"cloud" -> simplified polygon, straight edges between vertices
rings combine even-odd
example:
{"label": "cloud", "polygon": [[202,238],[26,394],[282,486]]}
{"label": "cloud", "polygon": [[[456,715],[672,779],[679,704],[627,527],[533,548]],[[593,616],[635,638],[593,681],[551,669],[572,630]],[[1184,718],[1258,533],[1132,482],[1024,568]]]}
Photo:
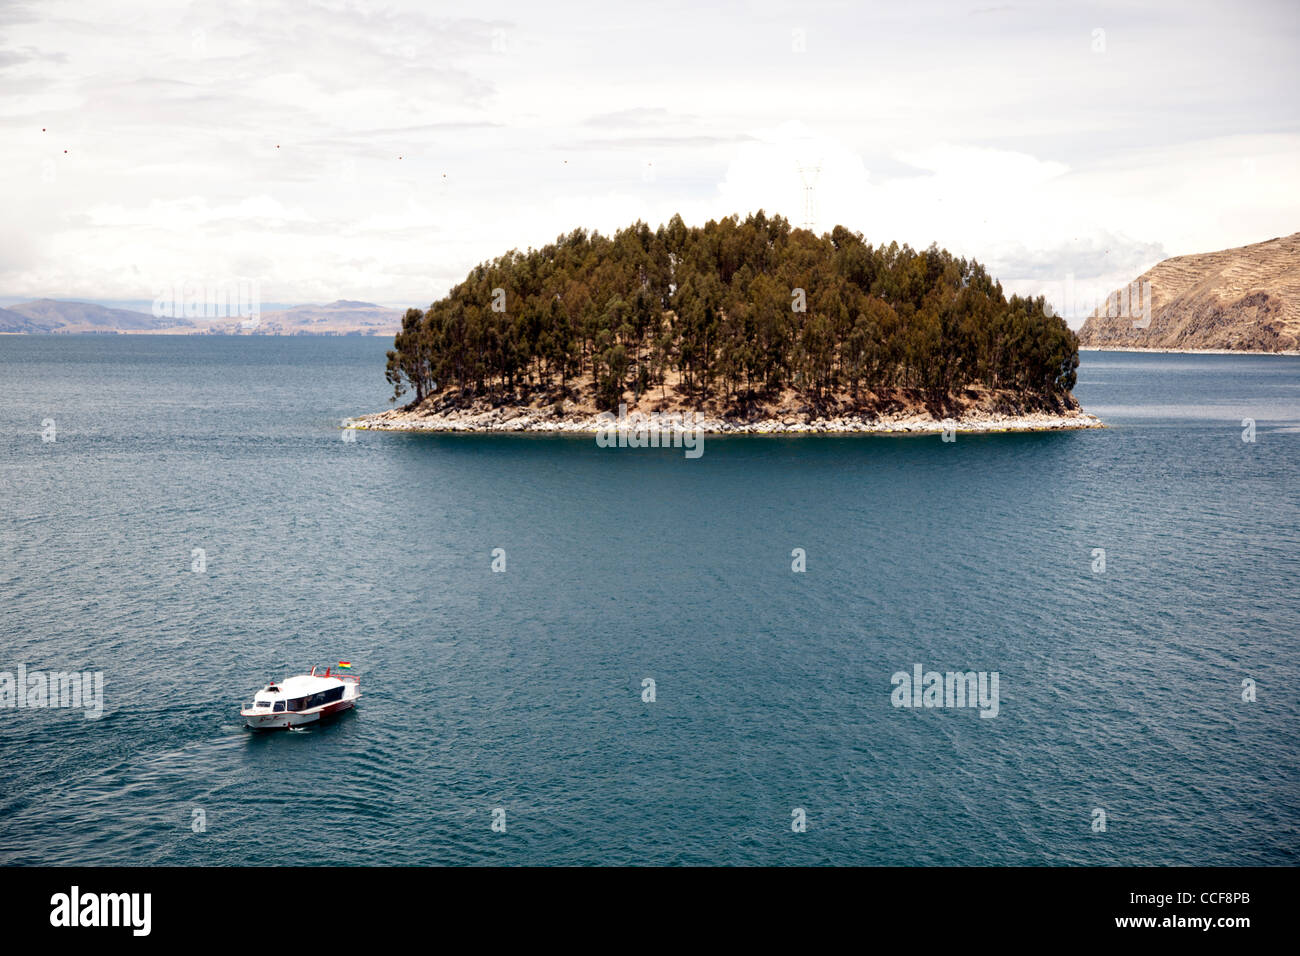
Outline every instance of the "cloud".
{"label": "cloud", "polygon": [[[690,223],[763,208],[803,222],[806,177],[815,166],[814,215],[819,229],[842,223],[875,241],[941,245],[984,262],[1013,290],[1131,277],[1165,255],[1228,247],[1293,231],[1300,218],[1300,120],[1278,90],[1297,86],[1297,22],[1284,5],[1187,13],[1179,3],[1096,8],[1097,24],[1051,7],[1000,8],[931,0],[901,6],[672,4],[653,15],[585,4],[494,3],[470,16],[444,16],[416,3],[221,2],[185,7],[144,0],[134,16],[86,0],[49,7],[10,5],[0,10],[0,127],[6,138],[0,170],[10,188],[0,231],[0,295],[143,299],[154,275],[215,279],[256,269],[267,301],[355,298],[395,305],[429,303],[484,258],[547,242],[577,226],[612,230],[640,218],[655,225],[679,211]],[[1094,53],[1092,29],[1106,28],[1105,53]]]}

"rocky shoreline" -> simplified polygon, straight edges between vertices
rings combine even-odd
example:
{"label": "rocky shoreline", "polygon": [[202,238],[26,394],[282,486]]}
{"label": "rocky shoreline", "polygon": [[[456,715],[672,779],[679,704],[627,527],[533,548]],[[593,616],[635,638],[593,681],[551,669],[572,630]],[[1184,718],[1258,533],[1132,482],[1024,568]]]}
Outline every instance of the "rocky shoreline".
{"label": "rocky shoreline", "polygon": [[1123,352],[1200,355],[1235,355],[1258,356],[1263,355],[1300,356],[1300,350],[1261,350],[1239,349],[1141,347],[1129,346],[1086,346],[1080,345],[1079,352]]}
{"label": "rocky shoreline", "polygon": [[630,413],[566,414],[549,407],[491,406],[485,403],[463,408],[441,410],[400,408],[345,420],[342,427],[362,430],[477,433],[559,433],[598,434],[603,431],[634,432],[657,428],[714,435],[735,434],[914,434],[1028,432],[1106,428],[1101,420],[1080,410],[1051,413],[1002,414],[994,412],[970,412],[952,419],[936,419],[929,415],[910,413],[872,418],[852,415],[830,417],[794,416],[741,420],[703,414]]}

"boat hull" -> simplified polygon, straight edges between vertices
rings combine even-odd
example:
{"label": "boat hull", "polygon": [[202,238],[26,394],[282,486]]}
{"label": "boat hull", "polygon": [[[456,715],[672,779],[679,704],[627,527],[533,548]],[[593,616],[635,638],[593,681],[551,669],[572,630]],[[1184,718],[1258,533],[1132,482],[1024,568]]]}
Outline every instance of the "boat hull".
{"label": "boat hull", "polygon": [[282,712],[266,714],[248,713],[243,714],[247,727],[256,730],[288,729],[318,722],[324,717],[328,717],[353,708],[356,699],[347,699],[333,703],[312,711],[302,712]]}

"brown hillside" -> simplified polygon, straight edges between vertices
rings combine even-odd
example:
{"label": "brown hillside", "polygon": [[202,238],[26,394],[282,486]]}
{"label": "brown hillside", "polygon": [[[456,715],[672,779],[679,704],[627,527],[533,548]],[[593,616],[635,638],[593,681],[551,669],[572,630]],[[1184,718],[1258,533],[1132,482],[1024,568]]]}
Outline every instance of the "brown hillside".
{"label": "brown hillside", "polygon": [[1135,280],[1139,283],[1149,282],[1152,301],[1151,323],[1148,328],[1134,328],[1135,316],[1141,317],[1136,307],[1123,315],[1108,314],[1123,310],[1102,305],[1077,333],[1083,347],[1232,350],[1275,352],[1300,348],[1300,232],[1291,235],[1229,250],[1176,257],[1161,262]]}

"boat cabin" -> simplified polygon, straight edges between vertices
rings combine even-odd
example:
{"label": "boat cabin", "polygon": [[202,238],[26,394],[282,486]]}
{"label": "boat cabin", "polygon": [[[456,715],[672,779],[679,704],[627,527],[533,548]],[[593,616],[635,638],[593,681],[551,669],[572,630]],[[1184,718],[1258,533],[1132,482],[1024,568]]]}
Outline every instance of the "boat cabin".
{"label": "boat cabin", "polygon": [[289,678],[279,683],[271,682],[262,690],[256,693],[250,709],[266,709],[273,713],[299,713],[309,711],[341,701],[345,695],[346,686],[340,678],[329,676],[318,676],[314,674]]}

